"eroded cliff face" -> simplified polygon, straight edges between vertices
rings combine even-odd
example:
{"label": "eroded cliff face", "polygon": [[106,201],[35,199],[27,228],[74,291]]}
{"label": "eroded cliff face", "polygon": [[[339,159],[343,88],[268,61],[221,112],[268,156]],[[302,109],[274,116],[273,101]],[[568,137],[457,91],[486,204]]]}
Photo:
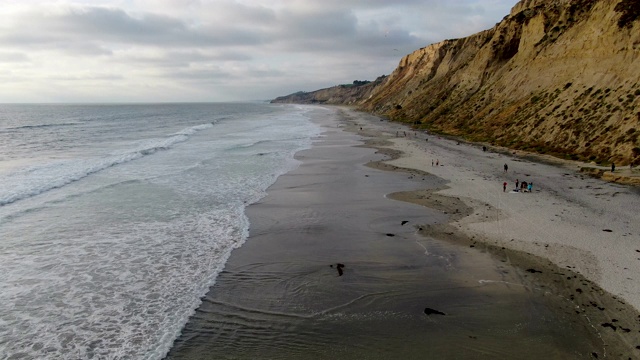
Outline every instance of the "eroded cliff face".
{"label": "eroded cliff face", "polygon": [[420,49],[404,57],[390,76],[357,102],[363,109],[424,128],[509,147],[585,160],[614,161],[619,164],[640,163],[640,19],[640,0],[524,0],[515,5],[510,14],[493,28],[462,39],[448,40]]}
{"label": "eroded cliff face", "polygon": [[310,92],[299,92],[284,96],[279,97],[271,101],[273,103],[323,104],[338,105],[354,105],[360,103],[370,97],[372,92],[386,81],[387,76],[382,76],[371,82],[364,82],[360,83],[356,81],[352,84],[335,86]]}

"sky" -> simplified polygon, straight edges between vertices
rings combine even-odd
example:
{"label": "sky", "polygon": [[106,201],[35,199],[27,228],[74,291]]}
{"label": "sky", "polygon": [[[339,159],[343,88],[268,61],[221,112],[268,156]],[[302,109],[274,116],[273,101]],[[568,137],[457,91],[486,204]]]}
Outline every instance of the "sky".
{"label": "sky", "polygon": [[415,50],[446,39],[464,37],[492,27],[509,13],[516,0],[184,0],[86,0],[71,1],[0,0],[0,103],[101,102],[207,102],[267,100],[298,91],[311,91],[357,80],[372,80],[393,71],[403,56]]}

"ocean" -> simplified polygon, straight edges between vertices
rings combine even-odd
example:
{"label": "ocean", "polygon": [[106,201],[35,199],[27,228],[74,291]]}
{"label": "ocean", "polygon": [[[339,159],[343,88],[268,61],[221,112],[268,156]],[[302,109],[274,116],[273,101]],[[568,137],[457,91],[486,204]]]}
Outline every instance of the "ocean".
{"label": "ocean", "polygon": [[293,154],[311,146],[312,139],[320,134],[320,127],[310,121],[308,107],[250,103],[204,103],[192,104],[0,105],[0,359],[77,359],[100,358],[159,359],[164,357],[222,269],[232,250],[242,245],[248,236],[249,224],[244,209],[266,195],[265,191],[279,176],[299,166]]}

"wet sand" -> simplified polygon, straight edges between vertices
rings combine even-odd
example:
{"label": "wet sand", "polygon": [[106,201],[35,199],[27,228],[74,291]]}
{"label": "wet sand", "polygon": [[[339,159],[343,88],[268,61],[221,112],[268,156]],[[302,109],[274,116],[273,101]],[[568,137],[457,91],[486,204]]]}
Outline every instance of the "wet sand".
{"label": "wet sand", "polygon": [[[385,149],[390,137],[380,126],[392,126],[368,115],[344,110],[318,108],[314,114],[327,131],[311,148],[296,155],[303,165],[278,179],[263,200],[249,207],[250,237],[244,245],[233,252],[225,268],[167,357],[171,359],[334,359],[338,358],[391,359],[439,358],[444,359],[539,359],[632,358],[638,331],[638,315],[598,289],[596,285],[567,269],[560,269],[547,260],[469,236],[453,224],[477,214],[477,208],[455,197],[438,194],[448,182],[427,172],[402,168],[382,161],[401,156],[400,151]],[[575,301],[588,302],[584,307]]]}

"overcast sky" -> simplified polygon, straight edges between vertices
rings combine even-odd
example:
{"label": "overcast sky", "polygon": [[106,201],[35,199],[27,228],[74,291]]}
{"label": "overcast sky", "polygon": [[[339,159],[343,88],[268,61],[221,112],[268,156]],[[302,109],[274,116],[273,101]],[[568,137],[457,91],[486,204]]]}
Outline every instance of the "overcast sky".
{"label": "overcast sky", "polygon": [[68,1],[0,0],[0,103],[15,102],[170,102],[263,100],[300,91],[309,91],[357,80],[372,80],[394,70],[402,56],[422,47],[445,39],[463,37],[491,27],[509,13],[516,0],[177,0],[120,0]]}

